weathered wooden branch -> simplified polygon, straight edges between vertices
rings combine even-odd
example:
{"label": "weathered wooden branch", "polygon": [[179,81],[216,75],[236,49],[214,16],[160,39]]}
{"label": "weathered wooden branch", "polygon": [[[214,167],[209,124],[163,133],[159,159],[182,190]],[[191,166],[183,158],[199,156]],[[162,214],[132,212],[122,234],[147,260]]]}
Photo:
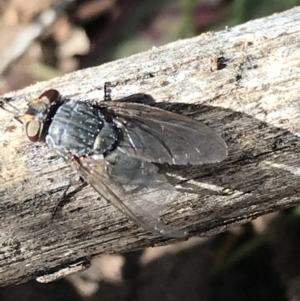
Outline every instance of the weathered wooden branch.
{"label": "weathered wooden branch", "polygon": [[[176,174],[182,193],[179,199],[164,217],[166,222],[176,227],[186,229],[193,235],[210,235],[224,231],[227,227],[248,221],[263,214],[292,206],[300,202],[299,187],[300,104],[299,100],[300,78],[300,7],[285,12],[216,33],[207,33],[192,39],[180,41],[121,60],[73,73],[5,95],[14,105],[23,110],[29,100],[49,88],[56,88],[65,96],[89,100],[103,99],[103,82],[112,81],[112,98],[116,99],[136,93],[149,94],[163,107],[195,118],[214,128],[227,142],[229,149],[229,158],[219,164],[181,168]],[[52,218],[53,209],[74,174],[71,168],[44,145],[28,143],[21,125],[8,113],[0,109],[0,285],[17,283],[87,261],[93,256],[106,252],[124,252],[171,242],[161,237],[155,237],[137,226],[99,196],[89,187],[80,191]],[[76,182],[73,189],[79,186]]]}

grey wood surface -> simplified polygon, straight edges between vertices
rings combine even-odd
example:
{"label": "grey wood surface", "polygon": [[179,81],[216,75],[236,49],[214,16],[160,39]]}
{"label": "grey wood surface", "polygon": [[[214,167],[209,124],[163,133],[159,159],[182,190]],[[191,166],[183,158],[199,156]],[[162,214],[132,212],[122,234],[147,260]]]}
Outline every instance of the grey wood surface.
{"label": "grey wood surface", "polygon": [[[38,83],[23,90],[12,92],[4,96],[23,112],[29,100],[49,88],[55,88],[67,97],[73,97],[79,100],[94,101],[103,99],[103,83],[109,80],[113,85],[111,96],[116,99],[137,93],[148,94],[160,107],[184,114],[201,121],[216,130],[228,144],[229,158],[218,164],[182,168],[174,174],[181,193],[180,197],[163,217],[166,223],[189,231],[191,236],[205,236],[215,234],[266,213],[296,205],[300,200],[299,192],[300,160],[299,148],[300,118],[299,85],[300,71],[300,7],[285,12],[218,32],[209,32],[195,38],[180,41],[97,67],[78,71],[50,81]],[[32,278],[62,270],[68,272],[68,266],[75,267],[77,262],[84,263],[94,256],[103,253],[120,253],[175,242],[146,232],[137,226],[103,199],[89,186],[75,194],[69,202],[65,204],[52,219],[52,213],[57,201],[71,180],[74,184],[71,190],[78,187],[74,171],[44,144],[31,144],[26,138],[23,127],[7,112],[0,109],[0,285],[23,282]]]}

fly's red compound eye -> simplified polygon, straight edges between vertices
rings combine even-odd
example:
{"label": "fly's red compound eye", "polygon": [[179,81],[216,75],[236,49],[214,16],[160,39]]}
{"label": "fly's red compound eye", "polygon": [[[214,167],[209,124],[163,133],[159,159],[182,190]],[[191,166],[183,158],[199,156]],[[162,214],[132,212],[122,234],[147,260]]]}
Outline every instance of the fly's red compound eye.
{"label": "fly's red compound eye", "polygon": [[42,93],[38,98],[33,100],[29,102],[27,111],[25,112],[24,117],[26,134],[29,140],[33,142],[37,142],[37,141],[41,140],[41,136],[44,124],[48,119],[48,115],[52,108],[59,104],[60,94],[57,90],[51,89]]}
{"label": "fly's red compound eye", "polygon": [[57,90],[53,89],[49,89],[51,90],[48,90],[44,92],[40,95],[38,99],[46,98],[49,102],[50,104],[54,102],[59,99],[60,94]]}
{"label": "fly's red compound eye", "polygon": [[28,122],[27,122],[25,126],[26,134],[28,138],[31,142],[36,142],[39,140],[40,134],[42,130],[42,123],[37,120],[34,120],[34,119]]}

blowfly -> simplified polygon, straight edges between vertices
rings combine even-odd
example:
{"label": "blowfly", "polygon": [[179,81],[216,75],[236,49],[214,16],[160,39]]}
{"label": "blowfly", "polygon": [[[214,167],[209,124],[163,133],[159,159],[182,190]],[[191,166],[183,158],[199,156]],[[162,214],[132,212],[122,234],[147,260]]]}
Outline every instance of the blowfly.
{"label": "blowfly", "polygon": [[186,233],[166,225],[160,219],[161,212],[177,198],[178,192],[167,180],[164,174],[159,172],[158,164],[179,165],[214,163],[222,161],[227,155],[227,145],[220,136],[210,128],[199,122],[187,117],[143,104],[118,101],[103,101],[96,104],[92,104],[62,97],[57,90],[47,90],[38,97],[30,102],[24,117],[26,134],[31,142],[44,142],[75,168],[84,179],[103,197],[110,202],[135,222],[146,229],[167,237],[184,237]]}

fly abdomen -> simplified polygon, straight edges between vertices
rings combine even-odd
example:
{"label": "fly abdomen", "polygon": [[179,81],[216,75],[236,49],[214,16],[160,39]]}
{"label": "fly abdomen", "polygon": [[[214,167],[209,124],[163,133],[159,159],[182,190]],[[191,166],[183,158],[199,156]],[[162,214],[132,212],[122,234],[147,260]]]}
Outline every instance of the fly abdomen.
{"label": "fly abdomen", "polygon": [[109,150],[115,145],[117,137],[116,133],[115,124],[107,122],[99,109],[85,103],[72,100],[70,100],[63,103],[58,109],[52,119],[46,138],[47,144],[54,148],[63,155],[70,153],[79,157],[94,153],[103,154]]}

